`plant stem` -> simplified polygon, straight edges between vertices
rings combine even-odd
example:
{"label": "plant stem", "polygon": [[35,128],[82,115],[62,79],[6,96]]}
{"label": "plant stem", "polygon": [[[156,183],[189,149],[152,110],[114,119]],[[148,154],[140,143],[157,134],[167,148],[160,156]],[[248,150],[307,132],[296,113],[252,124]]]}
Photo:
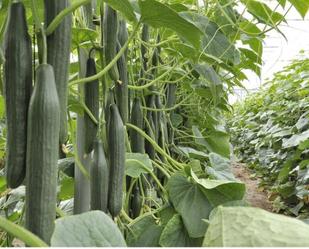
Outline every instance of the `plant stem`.
{"label": "plant stem", "polygon": [[183,168],[183,164],[180,163],[175,160],[164,151],[155,141],[142,130],[134,125],[129,123],[127,123],[126,126],[135,130],[136,131],[147,140],[148,140],[155,149],[158,152],[164,156],[178,168],[176,169],[180,169],[179,170]]}
{"label": "plant stem", "polygon": [[[43,49],[42,62],[43,64],[47,64],[47,47],[46,34],[43,26],[40,20],[39,16],[37,12],[36,3],[35,5],[35,0],[31,0],[31,5],[32,13],[35,24],[39,29],[41,33],[42,39]],[[34,31],[35,33],[35,30]]]}
{"label": "plant stem", "polygon": [[0,216],[0,228],[26,243],[26,245],[30,246],[31,247],[48,247],[48,245],[38,237],[29,231],[22,227]]}

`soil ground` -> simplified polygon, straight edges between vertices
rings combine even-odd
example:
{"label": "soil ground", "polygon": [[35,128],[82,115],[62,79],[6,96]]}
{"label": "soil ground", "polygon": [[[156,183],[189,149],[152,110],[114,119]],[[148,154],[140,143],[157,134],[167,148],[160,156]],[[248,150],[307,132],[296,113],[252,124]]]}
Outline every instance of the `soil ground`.
{"label": "soil ground", "polygon": [[236,162],[232,164],[232,170],[236,178],[238,179],[246,185],[246,201],[254,207],[258,207],[268,211],[272,211],[272,206],[267,197],[267,192],[264,190],[259,189],[259,179],[255,177],[255,178],[250,177],[251,173],[249,169],[243,164]]}

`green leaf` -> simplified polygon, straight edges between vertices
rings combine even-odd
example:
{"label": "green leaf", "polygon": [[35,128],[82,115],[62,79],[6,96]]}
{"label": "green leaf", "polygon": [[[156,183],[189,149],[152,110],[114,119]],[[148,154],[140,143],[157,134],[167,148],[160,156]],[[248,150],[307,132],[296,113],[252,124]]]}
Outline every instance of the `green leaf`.
{"label": "green leaf", "polygon": [[4,176],[0,176],[0,193],[4,191],[6,188],[6,178]]}
{"label": "green leaf", "polygon": [[304,19],[309,9],[309,1],[305,0],[289,0],[289,1],[297,10],[301,15]]}
{"label": "green leaf", "polygon": [[168,182],[167,186],[167,190],[174,207],[181,216],[183,220],[185,226],[188,231],[190,237],[197,238],[202,237],[206,231],[207,225],[202,219],[207,219],[213,207],[204,194],[198,185],[188,181],[186,177],[180,174],[176,174],[171,176]]}
{"label": "green leaf", "polygon": [[165,247],[196,247],[201,246],[201,241],[199,240],[190,238],[184,226],[180,215],[178,214],[177,214],[172,217],[164,228],[160,237],[160,241],[159,242],[160,246]]}
{"label": "green leaf", "polygon": [[299,134],[296,134],[291,137],[288,139],[283,139],[283,142],[282,147],[284,148],[288,148],[297,146],[302,142],[303,142],[308,139],[309,139],[309,130],[306,131]]}
{"label": "green leaf", "polygon": [[127,246],[120,231],[116,225],[110,217],[103,212],[99,211],[91,211],[78,215],[70,216],[58,219],[56,221],[55,229],[51,239],[51,246],[56,247],[123,247]]}
{"label": "green leaf", "polygon": [[196,150],[190,147],[186,147],[180,146],[178,147],[187,157],[192,158],[199,158],[197,159],[204,158],[208,158],[208,154],[204,152]]}
{"label": "green leaf", "polygon": [[260,21],[271,26],[276,26],[276,25],[279,21],[284,20],[284,16],[283,16],[279,13],[272,10],[265,4],[261,2],[253,0],[241,0],[246,6],[249,12],[254,16]]}
{"label": "green leaf", "polygon": [[239,53],[235,46],[231,44],[227,37],[221,32],[220,27],[218,27],[216,23],[212,22],[206,17],[202,15],[192,12],[182,12],[180,15],[187,20],[191,22],[201,30],[203,31],[202,42],[202,46],[200,50],[206,53],[214,56],[222,60],[227,60],[234,64],[239,64]]}
{"label": "green leaf", "polygon": [[309,226],[303,222],[299,220],[281,215],[271,213],[261,209],[249,207],[218,207],[218,210],[211,216],[210,223],[202,246],[211,247],[271,247],[300,246],[302,247],[309,246],[309,239],[308,235],[309,231]]}
{"label": "green leaf", "polygon": [[227,133],[219,131],[211,130],[208,131],[207,138],[206,136],[204,137],[202,133],[199,130],[197,126],[193,126],[192,129],[193,133],[195,137],[195,142],[200,145],[205,147],[209,152],[214,152],[224,157],[229,158],[230,156],[230,149],[229,136]]}
{"label": "green leaf", "polygon": [[60,185],[59,199],[62,200],[67,200],[73,197],[74,195],[74,179],[70,177],[66,177],[62,179]]}
{"label": "green leaf", "polygon": [[126,167],[125,171],[126,175],[130,176],[134,178],[138,178],[142,173],[148,173],[153,170],[152,163],[147,154],[135,153],[126,153]]}
{"label": "green leaf", "polygon": [[90,41],[95,41],[95,40],[98,36],[98,32],[95,31],[90,29],[85,28],[81,28],[73,27],[72,30],[72,42],[74,45],[76,47],[85,42]]}
{"label": "green leaf", "polygon": [[231,164],[229,159],[223,157],[216,153],[210,153],[209,156],[210,163],[211,167],[206,166],[206,170],[208,174],[219,180],[229,180],[236,181],[236,180],[231,170]]}
{"label": "green leaf", "polygon": [[127,239],[127,243],[129,247],[158,247],[159,245],[159,241],[160,237],[163,227],[156,224],[156,223],[154,219],[151,215],[149,216],[143,217],[143,218],[139,220],[131,226],[129,226]]}
{"label": "green leaf", "polygon": [[105,2],[109,5],[114,9],[122,13],[126,19],[132,22],[137,22],[137,21],[133,8],[131,4],[128,0],[104,0],[104,2]]}
{"label": "green leaf", "polygon": [[198,49],[200,45],[200,37],[202,33],[196,26],[186,20],[182,17],[175,11],[168,6],[157,1],[153,0],[140,0],[139,3],[141,11],[141,21],[155,28],[168,28],[176,32],[180,36],[193,45]]}
{"label": "green leaf", "polygon": [[191,169],[191,174],[196,183],[203,187],[203,191],[208,199],[212,206],[217,206],[223,204],[223,203],[238,200],[242,200],[244,196],[245,192],[245,184],[239,182],[223,180],[221,180],[199,179]]}

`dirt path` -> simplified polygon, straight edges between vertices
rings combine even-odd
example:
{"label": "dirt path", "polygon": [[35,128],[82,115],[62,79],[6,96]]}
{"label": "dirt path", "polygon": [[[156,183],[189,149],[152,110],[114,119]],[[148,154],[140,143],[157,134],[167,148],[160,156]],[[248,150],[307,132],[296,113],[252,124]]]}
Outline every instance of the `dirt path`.
{"label": "dirt path", "polygon": [[245,183],[246,187],[246,197],[245,197],[248,203],[249,203],[254,207],[258,207],[271,212],[272,208],[271,203],[269,202],[267,197],[267,193],[264,191],[259,190],[258,183],[259,185],[259,180],[255,178],[255,179],[250,178],[250,173],[249,169],[246,168],[244,164],[238,163],[233,163],[232,166],[232,170],[236,178]]}

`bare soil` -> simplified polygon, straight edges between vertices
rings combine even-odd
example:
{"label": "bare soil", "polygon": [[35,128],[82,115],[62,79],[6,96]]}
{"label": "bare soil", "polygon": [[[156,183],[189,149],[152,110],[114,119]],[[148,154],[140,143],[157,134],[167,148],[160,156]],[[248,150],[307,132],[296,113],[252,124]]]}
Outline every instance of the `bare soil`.
{"label": "bare soil", "polygon": [[243,164],[239,163],[233,163],[232,166],[232,170],[236,178],[238,179],[246,185],[246,194],[245,198],[248,203],[252,206],[254,207],[258,207],[268,211],[272,211],[272,206],[267,197],[267,192],[259,187],[259,179],[255,177],[250,177],[251,173],[249,169]]}

